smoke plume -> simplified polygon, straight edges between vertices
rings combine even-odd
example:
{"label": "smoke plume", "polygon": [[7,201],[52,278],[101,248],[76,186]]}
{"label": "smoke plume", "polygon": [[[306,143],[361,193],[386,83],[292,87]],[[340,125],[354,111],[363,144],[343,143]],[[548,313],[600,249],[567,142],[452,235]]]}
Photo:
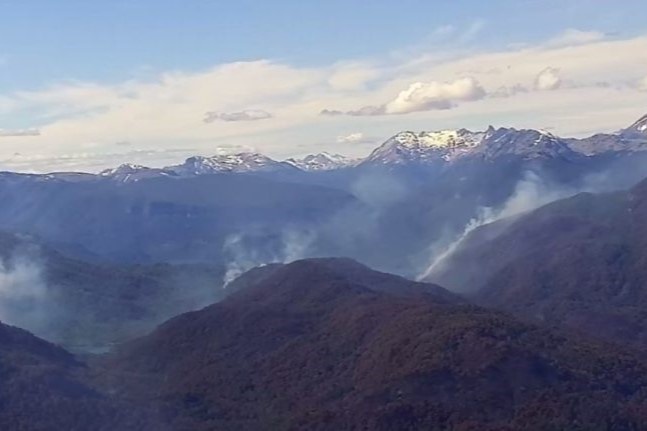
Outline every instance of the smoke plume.
{"label": "smoke plume", "polygon": [[249,231],[228,236],[223,244],[223,252],[227,261],[223,284],[223,288],[243,273],[255,267],[273,263],[284,263],[308,257],[314,238],[314,233],[308,230],[291,228],[282,230],[278,235],[266,234],[261,231]]}
{"label": "smoke plume", "polygon": [[42,272],[42,266],[37,258],[29,253],[18,253],[13,256],[0,262],[0,320],[5,323],[23,328],[38,334],[42,333],[46,329],[48,313],[48,290]]}
{"label": "smoke plume", "polygon": [[486,224],[492,223],[498,220],[527,212],[558,199],[564,198],[577,192],[576,190],[563,187],[554,187],[544,182],[536,173],[529,171],[524,176],[522,180],[517,184],[513,193],[499,208],[480,207],[477,211],[477,215],[468,222],[460,233],[449,240],[435,242],[430,248],[431,259],[428,264],[418,276],[417,280],[425,280],[444,267],[448,260],[460,247],[469,234],[478,228]]}

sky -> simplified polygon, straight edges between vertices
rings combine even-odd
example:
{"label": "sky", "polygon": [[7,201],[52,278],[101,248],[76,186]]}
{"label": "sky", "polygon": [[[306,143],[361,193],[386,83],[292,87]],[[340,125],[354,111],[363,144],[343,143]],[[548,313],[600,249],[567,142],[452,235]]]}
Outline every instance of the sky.
{"label": "sky", "polygon": [[488,126],[544,129],[562,136],[580,136],[623,129],[647,111],[647,2],[635,0],[616,2],[600,0],[466,0],[462,1],[406,0],[237,0],[117,0],[92,2],[76,0],[0,0],[0,169],[33,172],[65,170],[97,171],[126,162],[155,166],[175,164],[192,155],[211,155],[224,152],[258,151],[278,159],[326,151],[360,158],[400,130],[484,129]]}

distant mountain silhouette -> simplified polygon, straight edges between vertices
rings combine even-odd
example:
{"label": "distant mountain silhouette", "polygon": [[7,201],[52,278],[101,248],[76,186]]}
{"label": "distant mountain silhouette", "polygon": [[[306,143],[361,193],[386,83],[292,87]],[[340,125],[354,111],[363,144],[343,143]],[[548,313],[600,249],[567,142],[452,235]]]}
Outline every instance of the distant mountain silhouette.
{"label": "distant mountain silhouette", "polygon": [[0,230],[29,233],[52,243],[72,243],[101,260],[135,263],[156,263],[161,262],[190,263],[223,262],[223,243],[229,235],[258,230],[265,232],[279,232],[288,226],[313,225],[356,200],[349,193],[328,187],[281,181],[249,174],[216,174],[182,179],[159,177],[125,184],[111,181],[70,181],[12,174],[5,174],[0,180],[0,199],[3,203],[0,213]]}

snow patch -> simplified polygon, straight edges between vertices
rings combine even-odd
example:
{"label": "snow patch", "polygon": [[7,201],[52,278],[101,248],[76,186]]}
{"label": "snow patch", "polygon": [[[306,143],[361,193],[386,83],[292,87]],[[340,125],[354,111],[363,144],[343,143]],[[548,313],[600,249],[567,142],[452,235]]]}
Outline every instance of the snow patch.
{"label": "snow patch", "polygon": [[338,154],[332,154],[325,152],[323,152],[318,154],[305,156],[306,157],[298,159],[296,158],[292,158],[285,160],[285,162],[302,170],[307,171],[325,171],[338,169],[352,166],[355,162],[354,160]]}

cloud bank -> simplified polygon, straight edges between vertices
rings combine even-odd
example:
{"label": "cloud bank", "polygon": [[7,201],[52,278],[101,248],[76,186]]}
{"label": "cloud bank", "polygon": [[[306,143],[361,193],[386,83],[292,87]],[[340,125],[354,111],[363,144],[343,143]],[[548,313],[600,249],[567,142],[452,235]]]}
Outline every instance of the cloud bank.
{"label": "cloud bank", "polygon": [[[644,82],[636,83],[647,68],[647,35],[621,39],[582,30],[569,30],[547,41],[481,50],[471,49],[469,44],[457,47],[448,39],[441,44],[372,59],[356,59],[325,66],[308,67],[267,60],[225,63],[200,71],[168,72],[143,80],[129,80],[114,84],[69,81],[44,88],[0,93],[0,107],[5,135],[0,150],[1,168],[35,170],[24,163],[14,164],[14,153],[56,160],[68,154],[114,154],[115,142],[131,142],[132,151],[149,152],[172,148],[210,155],[214,147],[243,145],[280,159],[311,151],[340,152],[352,157],[365,156],[366,149],[336,141],[343,131],[359,128],[385,138],[403,129],[423,130],[464,127],[477,130],[490,125],[525,127],[553,126],[556,134],[574,136],[621,129],[633,119],[644,115]],[[24,130],[11,125],[28,121],[36,128]],[[92,169],[110,167],[108,158],[103,166],[93,159]],[[46,170],[65,168],[55,164]]]}
{"label": "cloud bank", "polygon": [[272,114],[263,110],[243,110],[243,111],[227,113],[213,112],[207,112],[203,121],[206,123],[211,123],[219,120],[227,122],[252,121],[263,120],[272,118]]}
{"label": "cloud bank", "polygon": [[550,39],[546,44],[547,47],[555,48],[579,45],[596,42],[603,40],[606,36],[603,32],[588,30],[568,29],[554,38]]}
{"label": "cloud bank", "polygon": [[4,129],[0,129],[0,137],[29,137],[40,136],[41,134],[40,130],[36,129],[18,129],[12,130]]}
{"label": "cloud bank", "polygon": [[349,144],[354,144],[365,143],[370,142],[375,140],[367,137],[363,133],[359,132],[354,132],[356,133],[352,133],[345,135],[341,135],[336,138],[336,143]]}
{"label": "cloud bank", "polygon": [[641,91],[647,91],[647,76],[645,76],[645,77],[638,81],[638,89]]}

